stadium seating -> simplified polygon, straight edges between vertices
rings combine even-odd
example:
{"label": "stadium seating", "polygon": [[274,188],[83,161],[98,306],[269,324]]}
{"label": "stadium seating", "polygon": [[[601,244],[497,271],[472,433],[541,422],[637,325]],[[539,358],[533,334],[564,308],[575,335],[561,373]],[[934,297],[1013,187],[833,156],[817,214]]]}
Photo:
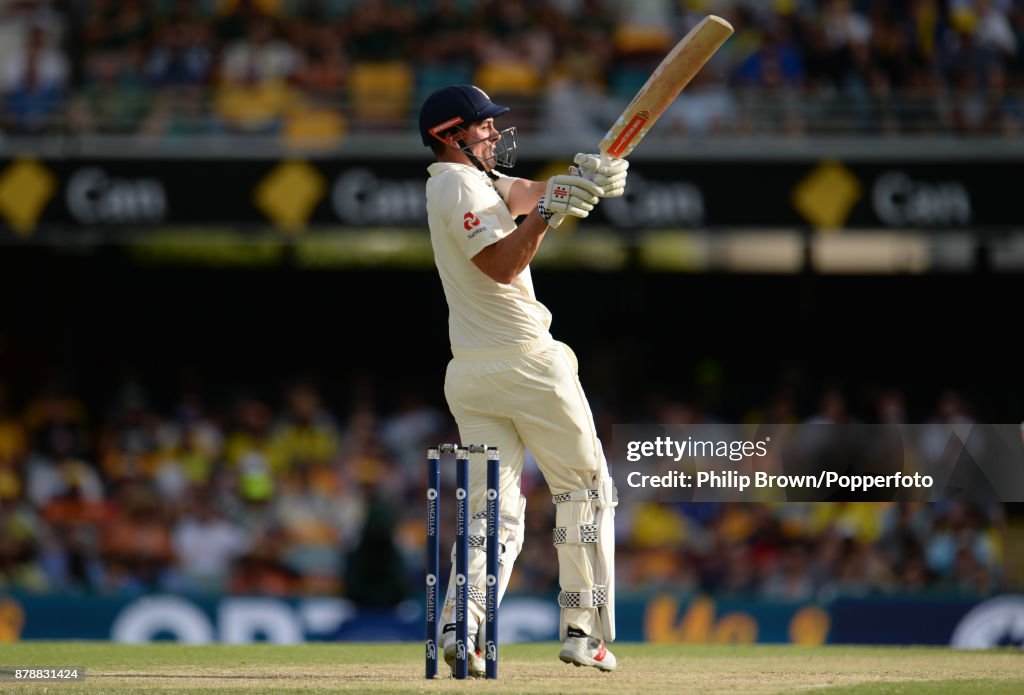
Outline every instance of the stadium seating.
{"label": "stadium seating", "polygon": [[350,90],[351,114],[354,123],[380,130],[403,129],[407,127],[407,118],[414,93],[414,73],[412,67],[404,61],[390,61],[388,62],[360,62],[353,65],[350,77]]}

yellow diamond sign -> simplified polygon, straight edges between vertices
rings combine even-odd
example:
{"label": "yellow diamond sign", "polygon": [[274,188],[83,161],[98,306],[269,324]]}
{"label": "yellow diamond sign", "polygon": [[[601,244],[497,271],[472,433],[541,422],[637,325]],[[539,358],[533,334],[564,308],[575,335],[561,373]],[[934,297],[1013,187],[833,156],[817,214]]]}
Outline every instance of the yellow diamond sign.
{"label": "yellow diamond sign", "polygon": [[57,181],[55,175],[47,167],[33,159],[20,159],[11,163],[0,175],[0,214],[15,232],[24,237],[31,235],[41,214],[57,189]]}
{"label": "yellow diamond sign", "polygon": [[792,204],[805,220],[817,229],[837,229],[843,227],[851,211],[861,197],[862,187],[858,178],[839,162],[829,161],[821,164],[796,185],[792,193]]}
{"label": "yellow diamond sign", "polygon": [[323,197],[326,189],[326,184],[323,176],[318,169],[303,161],[292,161],[281,163],[270,172],[257,187],[255,191],[255,204],[270,220],[283,229],[294,232],[300,231],[306,224],[315,207]]}

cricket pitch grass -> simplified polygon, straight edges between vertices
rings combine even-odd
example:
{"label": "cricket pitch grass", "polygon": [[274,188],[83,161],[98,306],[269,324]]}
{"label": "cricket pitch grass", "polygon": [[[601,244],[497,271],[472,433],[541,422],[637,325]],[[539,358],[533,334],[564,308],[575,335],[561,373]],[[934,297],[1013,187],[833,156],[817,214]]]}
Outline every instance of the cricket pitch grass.
{"label": "cricket pitch grass", "polygon": [[289,646],[263,644],[190,646],[171,643],[128,645],[99,642],[23,642],[0,646],[0,666],[22,668],[83,667],[86,679],[76,682],[0,682],[0,693],[288,693],[292,692],[391,693],[513,693],[611,695],[639,693],[646,695],[772,693],[916,693],[937,694],[1024,693],[1024,654],[1017,648],[982,651],[964,651],[939,648],[654,645],[629,643],[614,644],[620,668],[611,674],[564,664],[557,659],[559,644],[507,644],[500,649],[499,680],[452,681],[442,660],[438,671],[445,676],[428,682],[424,677],[423,644],[324,643]]}

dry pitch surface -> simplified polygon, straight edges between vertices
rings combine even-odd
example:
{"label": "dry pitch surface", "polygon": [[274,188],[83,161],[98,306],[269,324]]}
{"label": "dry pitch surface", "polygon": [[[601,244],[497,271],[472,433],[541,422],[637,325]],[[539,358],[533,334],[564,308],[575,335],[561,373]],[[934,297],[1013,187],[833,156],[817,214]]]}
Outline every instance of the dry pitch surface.
{"label": "dry pitch surface", "polygon": [[[973,652],[934,648],[802,647],[780,646],[712,646],[615,644],[620,670],[607,674],[560,663],[555,643],[502,646],[499,681],[424,680],[422,644],[390,644],[226,645],[192,646],[164,643],[139,646],[92,642],[26,642],[0,646],[0,667],[84,666],[87,678],[82,682],[43,683],[0,682],[0,693],[288,693],[292,692],[399,693],[556,693],[673,695],[677,693],[843,693],[1024,693],[1024,654],[1018,649]],[[442,661],[439,672],[449,673]]]}

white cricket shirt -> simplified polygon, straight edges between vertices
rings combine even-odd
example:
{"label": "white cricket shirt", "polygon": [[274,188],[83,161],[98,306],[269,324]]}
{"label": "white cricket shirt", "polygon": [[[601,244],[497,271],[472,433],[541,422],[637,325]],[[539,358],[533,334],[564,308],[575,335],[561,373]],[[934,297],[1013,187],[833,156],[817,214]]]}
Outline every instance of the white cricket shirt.
{"label": "white cricket shirt", "polygon": [[430,177],[426,185],[426,205],[434,257],[449,309],[449,333],[452,348],[483,349],[506,347],[550,336],[551,313],[536,299],[529,266],[508,284],[495,282],[470,260],[484,248],[498,241],[516,228],[516,221],[486,175],[471,165],[436,162],[428,167]]}

